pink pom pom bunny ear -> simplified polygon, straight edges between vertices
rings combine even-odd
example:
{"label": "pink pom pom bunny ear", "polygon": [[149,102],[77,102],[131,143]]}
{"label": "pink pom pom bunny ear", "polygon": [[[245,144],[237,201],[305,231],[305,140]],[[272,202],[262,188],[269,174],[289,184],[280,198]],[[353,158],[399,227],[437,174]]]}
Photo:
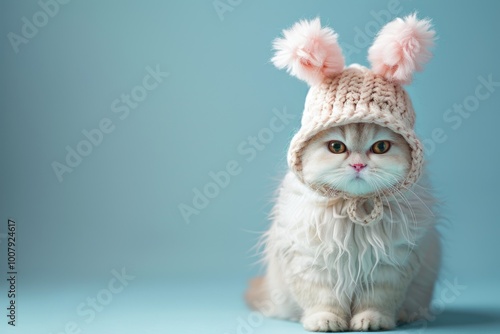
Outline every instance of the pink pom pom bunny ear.
{"label": "pink pom pom bunny ear", "polygon": [[422,65],[428,61],[431,57],[429,49],[433,44],[434,41],[435,31],[431,29],[431,22],[428,20],[418,20],[415,13],[402,19],[398,18],[387,24],[382,28],[373,44],[369,50],[368,58],[371,64],[373,73],[382,75],[388,80],[402,84],[408,84],[411,82],[413,73],[422,69]]}
{"label": "pink pom pom bunny ear", "polygon": [[274,40],[273,47],[276,51],[272,61],[275,66],[280,69],[285,68],[292,75],[306,82],[310,85],[315,85],[321,83],[325,78],[334,76],[342,71],[344,67],[344,59],[340,48],[337,42],[337,35],[331,28],[322,28],[319,18],[309,21],[301,21],[294,24],[289,30],[283,30],[283,38],[278,38]]}

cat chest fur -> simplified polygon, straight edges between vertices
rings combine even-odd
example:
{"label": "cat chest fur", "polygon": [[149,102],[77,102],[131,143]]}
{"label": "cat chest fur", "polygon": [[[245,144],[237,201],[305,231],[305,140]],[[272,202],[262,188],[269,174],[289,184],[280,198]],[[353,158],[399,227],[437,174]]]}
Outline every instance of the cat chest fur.
{"label": "cat chest fur", "polygon": [[282,190],[273,213],[273,226],[268,235],[268,256],[277,256],[283,259],[283,269],[287,276],[299,277],[303,280],[330,286],[339,293],[352,295],[359,289],[367,289],[375,282],[391,283],[400,279],[400,275],[409,275],[417,269],[419,252],[414,246],[425,230],[425,224],[412,224],[406,223],[415,217],[408,217],[403,213],[409,203],[400,203],[388,200],[384,207],[387,213],[380,222],[367,226],[351,223],[345,212],[345,205],[341,199],[327,200],[311,195],[308,190],[295,180],[293,175],[287,175],[282,185]]}

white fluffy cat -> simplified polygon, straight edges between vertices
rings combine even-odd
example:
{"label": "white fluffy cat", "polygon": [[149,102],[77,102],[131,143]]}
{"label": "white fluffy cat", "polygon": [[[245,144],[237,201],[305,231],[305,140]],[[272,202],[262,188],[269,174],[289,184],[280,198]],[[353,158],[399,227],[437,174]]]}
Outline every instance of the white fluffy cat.
{"label": "white fluffy cat", "polygon": [[[382,197],[384,212],[382,220],[365,226],[351,222],[346,212],[346,201],[340,197],[327,197],[320,195],[300,181],[294,173],[288,172],[281,185],[272,216],[272,226],[265,236],[265,257],[267,268],[265,277],[254,279],[247,294],[248,304],[270,316],[302,322],[305,329],[311,331],[374,330],[395,328],[397,321],[411,321],[425,315],[430,302],[440,263],[440,244],[433,210],[435,203],[425,176],[409,188]],[[397,184],[407,175],[411,160],[408,144],[400,135],[378,125],[357,123],[336,127],[319,134],[309,142],[303,154],[303,173],[306,184],[326,185],[356,196],[380,192]],[[277,303],[272,296],[282,296]],[[365,208],[371,210],[369,200]]]}

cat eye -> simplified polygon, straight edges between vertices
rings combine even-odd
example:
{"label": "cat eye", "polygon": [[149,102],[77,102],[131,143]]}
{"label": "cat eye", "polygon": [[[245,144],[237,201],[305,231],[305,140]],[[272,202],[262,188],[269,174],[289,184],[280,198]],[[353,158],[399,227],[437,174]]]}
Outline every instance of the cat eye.
{"label": "cat eye", "polygon": [[345,153],[347,149],[345,145],[345,144],[340,141],[333,140],[328,142],[328,148],[332,153],[337,154]]}
{"label": "cat eye", "polygon": [[371,150],[373,153],[378,154],[383,154],[390,150],[391,145],[389,141],[383,140],[385,141],[378,141],[372,145]]}

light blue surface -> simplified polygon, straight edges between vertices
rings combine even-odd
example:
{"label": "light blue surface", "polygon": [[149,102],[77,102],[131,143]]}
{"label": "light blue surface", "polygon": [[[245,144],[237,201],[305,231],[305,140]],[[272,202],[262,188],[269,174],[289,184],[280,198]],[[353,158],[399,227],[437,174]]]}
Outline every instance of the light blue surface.
{"label": "light blue surface", "polygon": [[[0,109],[0,150],[2,157],[0,180],[0,233],[6,233],[7,218],[17,221],[18,255],[19,328],[8,328],[4,311],[0,311],[1,333],[59,333],[70,320],[82,321],[74,308],[107,287],[113,271],[124,268],[135,278],[91,323],[81,327],[84,333],[236,333],[238,319],[250,315],[241,298],[246,280],[259,271],[252,247],[266,227],[273,192],[286,168],[285,154],[290,138],[297,129],[307,86],[270,65],[271,41],[297,20],[318,16],[337,31],[348,62],[367,65],[366,52],[377,29],[391,17],[419,12],[419,16],[432,18],[439,37],[432,60],[408,88],[418,115],[417,132],[426,143],[430,170],[439,197],[443,199],[445,259],[441,282],[459,282],[467,287],[425,331],[456,333],[500,333],[500,283],[498,196],[500,185],[498,174],[499,157],[496,136],[500,119],[500,86],[480,88],[481,100],[473,97],[484,80],[500,81],[499,1],[289,1],[234,1],[220,17],[211,1],[72,1],[59,7],[45,23],[38,1],[0,1]],[[186,222],[179,211],[180,204],[192,205],[196,189],[201,190],[214,180],[210,173],[230,169],[229,180],[222,178],[213,198]],[[66,163],[67,147],[74,150],[85,139],[84,130],[95,134],[92,152],[59,181],[51,164]],[[285,111],[294,117],[282,120],[283,128],[258,150],[251,150],[250,141]],[[301,325],[266,319],[253,333],[301,333]],[[40,20],[37,33],[15,48],[8,39],[21,34],[26,21]],[[6,235],[0,235],[0,273],[5,274]],[[478,101],[459,117],[449,108]],[[4,310],[8,302],[4,283],[0,285],[0,309]],[[127,107],[122,94],[134,95],[142,101]],[[107,131],[101,137],[91,130]],[[409,332],[419,332],[418,328],[404,328]],[[446,140],[435,140],[444,133]]]}
{"label": "light blue surface", "polygon": [[[100,334],[115,333],[137,333],[152,334],[169,333],[192,334],[254,334],[306,333],[299,323],[264,318],[259,314],[248,309],[241,298],[245,287],[239,279],[217,281],[192,279],[188,281],[162,284],[136,278],[122,292],[115,295],[109,304],[102,306],[101,312],[95,312],[95,318],[78,314],[78,307],[89,298],[96,298],[107,285],[107,281],[97,284],[56,286],[46,289],[26,289],[25,294],[20,300],[22,311],[19,317],[20,327],[7,333],[60,333],[70,326],[84,333]],[[466,288],[456,295],[447,292],[442,299],[442,288],[438,289],[434,303],[436,307],[436,315],[429,315],[428,320],[400,327],[393,333],[498,333],[500,326],[500,305],[498,301],[499,289],[497,284],[482,282],[482,284],[465,284]],[[87,306],[83,309],[88,311],[91,307]]]}

